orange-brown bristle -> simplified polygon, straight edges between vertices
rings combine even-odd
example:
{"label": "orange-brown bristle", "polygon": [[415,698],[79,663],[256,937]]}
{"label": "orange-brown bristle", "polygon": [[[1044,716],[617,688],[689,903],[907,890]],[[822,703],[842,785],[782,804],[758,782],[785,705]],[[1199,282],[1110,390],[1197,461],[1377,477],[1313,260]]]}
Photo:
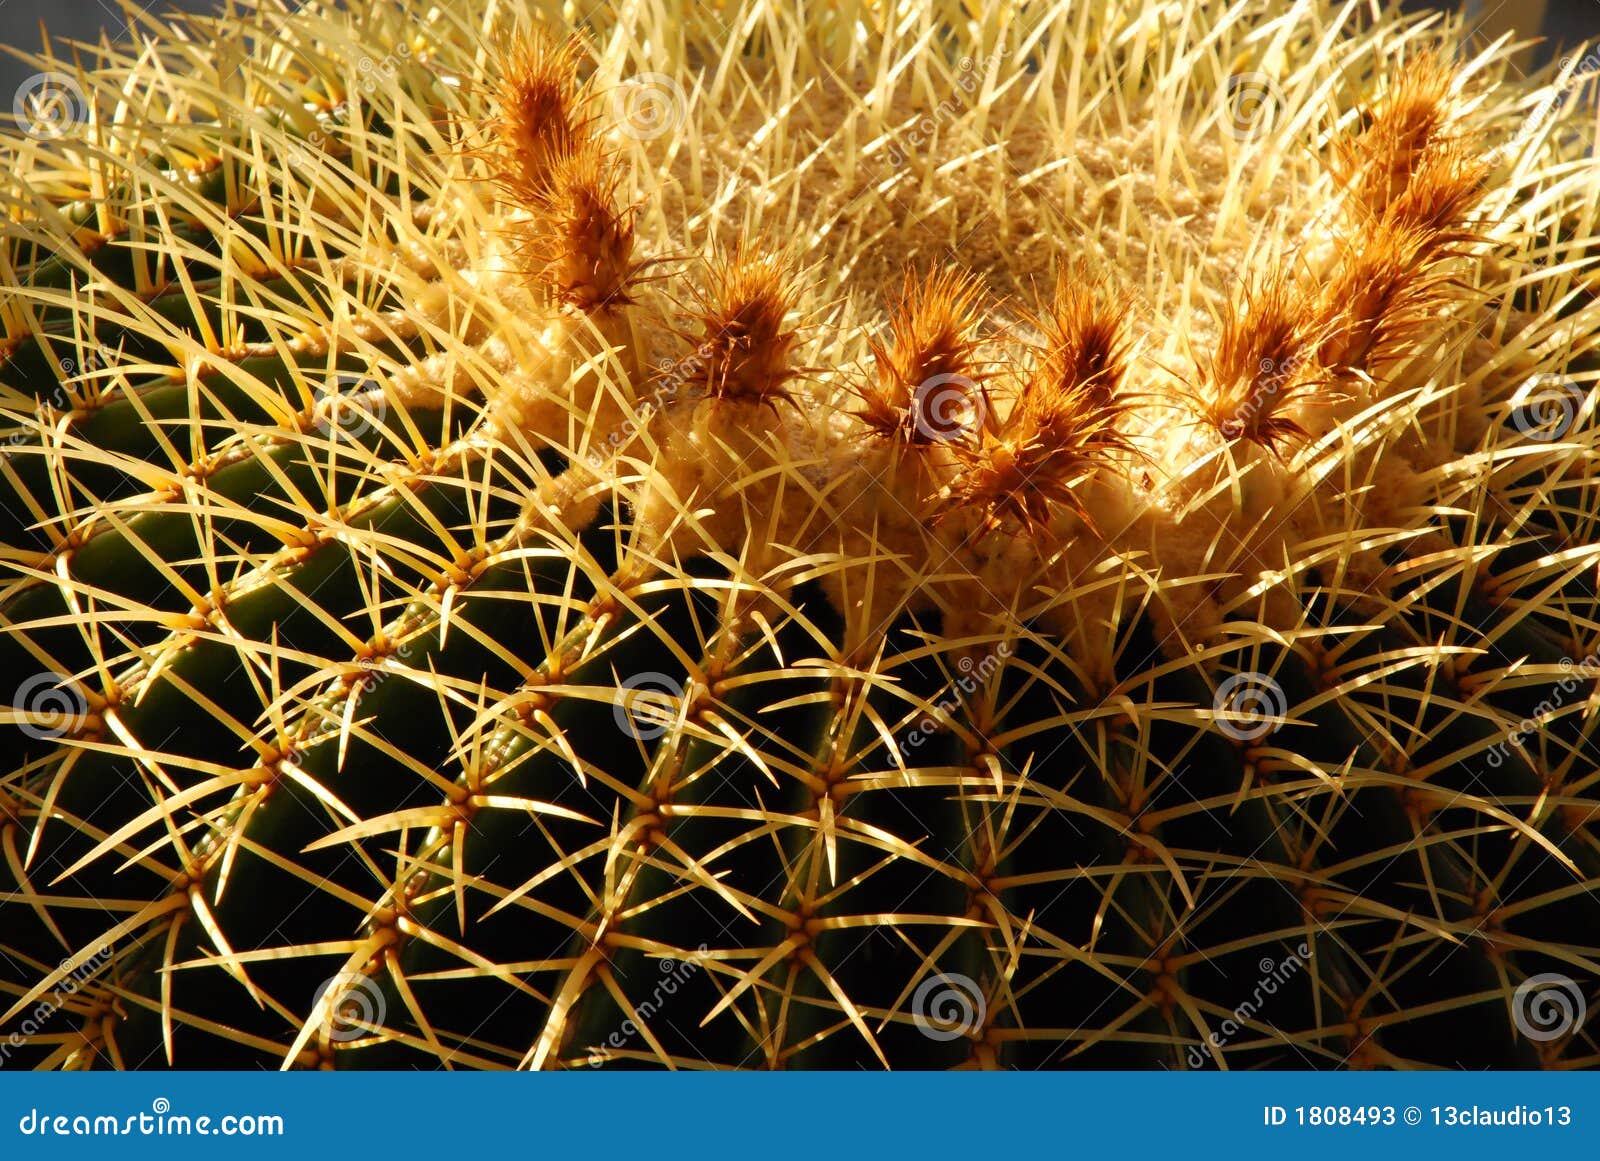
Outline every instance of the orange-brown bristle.
{"label": "orange-brown bristle", "polygon": [[586,312],[619,308],[632,301],[628,292],[640,265],[633,260],[634,230],[632,208],[618,208],[619,176],[610,158],[595,141],[588,141],[554,163],[531,208],[536,210],[525,247],[533,277],[549,286],[561,303]]}
{"label": "orange-brown bristle", "polygon": [[1300,406],[1321,397],[1326,380],[1316,358],[1320,336],[1317,306],[1285,273],[1274,271],[1252,289],[1246,288],[1240,301],[1230,298],[1225,305],[1216,348],[1204,372],[1206,387],[1198,396],[1200,414],[1227,440],[1246,440],[1280,456],[1285,443],[1308,434],[1294,414]]}
{"label": "orange-brown bristle", "polygon": [[1130,439],[1116,427],[1124,409],[1117,407],[1081,410],[1060,407],[1028,408],[1025,399],[999,431],[981,430],[975,443],[952,445],[963,467],[950,488],[951,504],[944,515],[969,507],[985,514],[981,532],[1013,522],[1024,535],[1047,535],[1055,509],[1061,505],[1074,511],[1091,530],[1098,532],[1076,489],[1098,470],[1112,466],[1118,457],[1127,458],[1138,455]]}
{"label": "orange-brown bristle", "polygon": [[1446,131],[1452,118],[1451,105],[1454,71],[1438,54],[1426,53],[1410,61],[1395,77],[1379,109],[1370,116],[1367,128],[1340,148],[1342,168],[1359,204],[1379,214],[1401,195],[1429,152],[1447,143]]}
{"label": "orange-brown bristle", "polygon": [[915,445],[944,442],[965,432],[969,421],[987,413],[983,384],[989,373],[978,359],[982,283],[970,273],[947,268],[924,277],[907,274],[900,298],[890,310],[888,346],[875,339],[868,341],[877,370],[874,379],[857,390],[863,405],[855,414],[868,428],[881,435]]}
{"label": "orange-brown bristle", "polygon": [[1466,228],[1471,215],[1483,196],[1492,166],[1465,141],[1456,141],[1429,151],[1402,191],[1387,207],[1384,216],[1400,227],[1416,227],[1433,233],[1440,248],[1478,239],[1478,233]]}
{"label": "orange-brown bristle", "polygon": [[1060,397],[1081,390],[1096,407],[1108,407],[1121,390],[1127,369],[1129,307],[1126,299],[1113,297],[1106,286],[1090,277],[1081,266],[1059,272],[1050,312],[1039,324],[1047,341],[1033,378],[1048,392]]}
{"label": "orange-brown bristle", "polygon": [[1364,376],[1410,349],[1422,328],[1436,324],[1437,310],[1448,294],[1448,272],[1443,265],[1457,254],[1454,248],[1443,243],[1438,231],[1386,216],[1368,232],[1350,244],[1326,286],[1319,309],[1328,327],[1318,356],[1322,365]]}
{"label": "orange-brown bristle", "polygon": [[1447,264],[1484,236],[1470,218],[1483,196],[1492,167],[1472,137],[1451,133],[1451,70],[1439,59],[1428,55],[1413,63],[1395,83],[1384,111],[1355,146],[1367,168],[1357,186],[1354,228],[1317,304],[1323,331],[1318,358],[1327,369],[1348,378],[1367,379],[1381,366],[1401,356],[1433,322],[1450,295]]}
{"label": "orange-brown bristle", "polygon": [[788,320],[798,306],[797,274],[788,253],[766,251],[741,240],[731,251],[715,256],[707,263],[707,276],[690,313],[701,325],[692,362],[693,376],[713,398],[771,403],[790,398],[789,383],[802,373],[792,363],[799,332]]}
{"label": "orange-brown bristle", "polygon": [[[1026,534],[1037,535],[1047,532],[1056,505],[1073,509],[1090,529],[1098,532],[1076,489],[1099,469],[1125,465],[1140,454],[1122,428],[1129,406],[1126,399],[1106,392],[1102,372],[1064,380],[1062,367],[1086,367],[1086,361],[1060,362],[1061,353],[1053,343],[1044,352],[1040,365],[1025,383],[1020,398],[1003,424],[981,427],[974,442],[953,447],[963,466],[950,491],[958,506],[970,506],[985,512],[984,530],[1012,521]],[[1119,351],[1119,342],[1108,347],[1090,346],[1087,351]],[[1099,335],[1120,339],[1120,333],[1096,331]]]}
{"label": "orange-brown bristle", "polygon": [[580,47],[575,39],[559,44],[541,29],[536,28],[512,40],[501,52],[498,79],[493,90],[498,112],[492,127],[495,147],[493,154],[494,178],[511,199],[526,208],[536,202],[549,183],[558,162],[571,155],[592,137],[593,119],[588,110],[589,94],[577,75]]}

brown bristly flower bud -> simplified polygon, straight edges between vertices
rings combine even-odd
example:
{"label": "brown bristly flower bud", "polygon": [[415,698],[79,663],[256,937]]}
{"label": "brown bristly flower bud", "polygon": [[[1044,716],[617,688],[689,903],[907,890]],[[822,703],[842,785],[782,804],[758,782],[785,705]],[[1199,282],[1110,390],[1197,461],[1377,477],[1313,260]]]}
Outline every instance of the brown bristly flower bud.
{"label": "brown bristly flower bud", "polygon": [[989,413],[984,383],[991,373],[978,359],[982,283],[968,272],[950,268],[920,276],[908,272],[899,298],[889,312],[889,344],[868,340],[875,364],[875,375],[857,390],[862,406],[853,413],[874,433],[912,446],[927,446],[964,436]]}
{"label": "brown bristly flower bud", "polygon": [[1399,226],[1420,228],[1433,234],[1436,249],[1453,248],[1462,243],[1481,240],[1482,234],[1470,227],[1471,215],[1483,196],[1492,166],[1469,142],[1457,140],[1430,151],[1403,190],[1386,208],[1384,217]]}
{"label": "brown bristly flower bud", "polygon": [[521,251],[528,259],[528,272],[535,280],[548,286],[562,304],[586,312],[619,309],[633,301],[628,293],[642,264],[634,260],[634,227],[632,207],[619,207],[620,177],[611,159],[596,142],[589,140],[555,162],[533,205],[536,212]]}
{"label": "brown bristly flower bud", "polygon": [[946,517],[967,506],[986,513],[978,532],[983,533],[1011,521],[1027,536],[1047,536],[1056,506],[1070,507],[1097,536],[1099,531],[1076,489],[1099,470],[1113,466],[1116,456],[1130,458],[1139,455],[1130,440],[1117,426],[1124,410],[1122,406],[1095,407],[1084,392],[1064,399],[1047,399],[1043,391],[1026,391],[1009,417],[996,429],[984,428],[974,442],[952,445],[962,467],[951,487]]}
{"label": "brown bristly flower bud", "polygon": [[1397,73],[1379,107],[1368,115],[1365,129],[1339,146],[1339,167],[1351,189],[1356,205],[1381,215],[1395,199],[1400,197],[1432,151],[1448,145],[1448,130],[1452,117],[1453,67],[1436,52],[1429,52],[1415,57]]}
{"label": "brown bristly flower bud", "polygon": [[1083,390],[1096,407],[1108,407],[1121,392],[1128,362],[1129,339],[1128,326],[1130,308],[1127,298],[1115,296],[1103,280],[1096,279],[1080,264],[1059,271],[1051,308],[1046,318],[1036,320],[1047,340],[1034,379],[1044,381],[1057,396]]}
{"label": "brown bristly flower bud", "polygon": [[499,75],[493,94],[498,113],[491,125],[492,147],[488,152],[493,178],[510,200],[524,208],[533,208],[546,189],[558,164],[593,138],[594,118],[589,110],[590,94],[577,73],[581,49],[576,39],[558,43],[543,29],[536,27],[511,39],[500,52]]}
{"label": "brown bristly flower bud", "polygon": [[1281,457],[1285,443],[1308,436],[1296,413],[1303,406],[1330,401],[1329,381],[1317,356],[1322,337],[1317,305],[1286,271],[1273,270],[1252,287],[1246,283],[1240,299],[1230,298],[1225,303],[1215,351],[1202,370],[1203,388],[1189,397],[1203,418],[1226,440],[1245,440]]}
{"label": "brown bristly flower bud", "polygon": [[1412,349],[1421,330],[1437,324],[1438,309],[1450,294],[1448,260],[1456,256],[1455,249],[1441,245],[1439,232],[1387,216],[1361,237],[1351,242],[1326,285],[1318,308],[1326,324],[1317,357],[1320,364],[1332,371],[1370,378],[1378,368]]}
{"label": "brown bristly flower bud", "polygon": [[781,398],[793,402],[789,384],[805,372],[793,363],[799,328],[789,320],[798,308],[800,289],[793,260],[786,251],[769,251],[742,239],[730,250],[708,259],[704,284],[695,290],[695,303],[685,309],[700,325],[700,334],[687,336],[697,345],[685,362],[685,379],[700,384],[712,398],[776,404]]}
{"label": "brown bristly flower bud", "polygon": [[1365,375],[1411,348],[1423,328],[1430,325],[1452,293],[1448,264],[1484,236],[1468,220],[1481,197],[1490,166],[1462,145],[1435,151],[1383,213],[1367,222],[1347,244],[1326,285],[1320,306],[1327,333],[1318,357],[1327,368]]}
{"label": "brown bristly flower bud", "polygon": [[1099,531],[1079,493],[1079,486],[1101,469],[1125,470],[1140,453],[1122,427],[1131,402],[1121,389],[1128,370],[1127,304],[1076,270],[1059,278],[1049,317],[1038,321],[1047,339],[1012,411],[1001,424],[981,428],[974,442],[954,448],[963,466],[950,491],[957,507],[972,506],[986,512],[980,533],[1012,521],[1026,535],[1047,535],[1057,505],[1071,509],[1098,536]]}
{"label": "brown bristly flower bud", "polygon": [[1323,334],[1316,357],[1329,372],[1348,379],[1370,380],[1380,368],[1409,350],[1451,295],[1448,263],[1485,236],[1470,218],[1484,192],[1492,167],[1474,140],[1452,132],[1452,68],[1434,54],[1418,58],[1399,75],[1374,123],[1345,150],[1347,164],[1361,167],[1354,185],[1356,222],[1318,302]]}

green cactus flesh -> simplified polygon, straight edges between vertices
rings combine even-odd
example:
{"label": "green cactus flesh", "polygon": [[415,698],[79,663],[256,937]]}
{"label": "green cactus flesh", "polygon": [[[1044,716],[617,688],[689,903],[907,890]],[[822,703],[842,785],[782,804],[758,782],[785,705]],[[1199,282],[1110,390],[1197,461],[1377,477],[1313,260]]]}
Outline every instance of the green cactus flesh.
{"label": "green cactus flesh", "polygon": [[1582,1017],[1600,970],[1600,798],[1590,737],[1600,660],[1595,220],[1592,83],[1571,61],[1529,81],[1457,26],[1312,5],[950,3],[633,5],[570,28],[555,9],[356,1],[141,26],[139,44],[103,46],[92,68],[40,60],[72,116],[22,124],[6,138],[0,541],[0,1047],[5,1063],[46,1068],[1587,1067],[1598,1049]]}

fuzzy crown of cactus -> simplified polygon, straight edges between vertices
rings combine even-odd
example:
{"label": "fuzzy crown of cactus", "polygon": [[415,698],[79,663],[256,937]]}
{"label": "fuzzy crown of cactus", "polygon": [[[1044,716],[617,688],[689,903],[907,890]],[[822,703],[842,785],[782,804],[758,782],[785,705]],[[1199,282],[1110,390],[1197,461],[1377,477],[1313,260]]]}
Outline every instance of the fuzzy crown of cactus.
{"label": "fuzzy crown of cactus", "polygon": [[1459,27],[1328,5],[1154,3],[623,4],[574,28],[551,8],[354,0],[345,9],[238,6],[218,20],[141,21],[131,42],[40,63],[7,144],[0,604],[6,767],[0,775],[0,1022],[7,1062],[37,1067],[1585,1067],[1597,1059],[1586,1011],[1600,973],[1600,800],[1591,737],[1600,660],[1594,114],[1582,61],[1518,80],[1505,43],[1471,46]]}

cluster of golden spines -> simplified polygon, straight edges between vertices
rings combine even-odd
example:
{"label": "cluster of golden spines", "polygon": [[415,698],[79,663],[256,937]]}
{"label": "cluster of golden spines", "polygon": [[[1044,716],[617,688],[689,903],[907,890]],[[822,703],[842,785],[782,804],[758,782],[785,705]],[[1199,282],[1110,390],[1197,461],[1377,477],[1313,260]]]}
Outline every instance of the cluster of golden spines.
{"label": "cluster of golden spines", "polygon": [[[1283,462],[1294,445],[1309,438],[1307,413],[1363,391],[1381,365],[1412,347],[1418,328],[1444,304],[1451,262],[1478,238],[1469,219],[1484,192],[1489,167],[1470,141],[1453,134],[1453,68],[1426,54],[1402,69],[1382,102],[1337,149],[1344,225],[1335,229],[1336,253],[1323,271],[1294,254],[1249,277],[1224,299],[1214,346],[1197,358],[1196,381],[1156,405],[1189,410],[1225,442],[1255,444]],[[962,509],[981,513],[980,531],[1004,527],[1041,535],[1064,508],[1095,530],[1080,490],[1102,468],[1125,472],[1142,458],[1128,418],[1142,395],[1130,389],[1130,307],[1125,297],[1076,265],[1060,274],[1047,312],[1031,321],[1044,337],[1027,370],[1001,375],[1001,364],[985,357],[985,285],[972,273],[950,268],[908,275],[881,336],[867,340],[874,361],[850,413],[868,435],[910,452],[941,448],[947,468],[925,479],[938,519]],[[630,214],[617,209],[619,180],[588,110],[590,95],[577,78],[578,51],[534,34],[507,51],[500,91],[498,183],[536,223],[528,250],[538,255],[536,274],[562,303],[587,311],[625,306],[638,272]],[[801,285],[792,259],[744,241],[712,256],[681,315],[698,325],[678,332],[693,348],[669,372],[711,398],[794,403]],[[1018,384],[993,399],[990,388],[998,378]]]}
{"label": "cluster of golden spines", "polygon": [[981,514],[978,532],[1005,526],[1036,536],[1050,528],[1054,505],[1065,505],[1093,526],[1075,488],[1101,467],[1137,455],[1123,428],[1131,398],[1123,391],[1130,356],[1129,305],[1078,267],[1060,276],[1047,315],[1031,322],[1045,336],[1017,390],[990,392],[990,384],[1001,375],[995,363],[981,358],[984,287],[974,275],[951,268],[907,277],[902,293],[890,309],[886,339],[869,340],[876,374],[857,390],[861,405],[852,413],[872,436],[911,450],[945,447],[953,462],[952,475],[931,481],[938,494],[917,499],[939,501],[936,518],[967,510]]}
{"label": "cluster of golden spines", "polygon": [[1367,206],[1367,219],[1348,242],[1318,304],[1328,323],[1328,333],[1318,351],[1323,364],[1361,380],[1410,349],[1422,329],[1431,324],[1449,293],[1450,265],[1478,235],[1471,227],[1470,216],[1483,194],[1488,164],[1452,145],[1416,155],[1419,162],[1403,191],[1378,210]]}
{"label": "cluster of golden spines", "polygon": [[561,304],[586,313],[616,310],[632,302],[630,291],[643,265],[635,260],[633,210],[621,198],[621,172],[600,134],[603,127],[593,108],[594,93],[578,77],[581,48],[575,39],[560,43],[537,29],[513,40],[502,52],[496,92],[498,115],[491,127],[491,145],[482,151],[489,161],[491,177],[507,202],[526,216],[514,253],[531,283],[545,287]]}
{"label": "cluster of golden spines", "polygon": [[559,43],[537,28],[510,40],[500,52],[498,81],[493,92],[498,115],[491,127],[495,148],[489,153],[495,180],[512,203],[526,207],[535,204],[547,190],[550,177],[558,163],[595,138],[596,119],[592,111],[592,92],[577,79],[581,47],[575,38]]}

